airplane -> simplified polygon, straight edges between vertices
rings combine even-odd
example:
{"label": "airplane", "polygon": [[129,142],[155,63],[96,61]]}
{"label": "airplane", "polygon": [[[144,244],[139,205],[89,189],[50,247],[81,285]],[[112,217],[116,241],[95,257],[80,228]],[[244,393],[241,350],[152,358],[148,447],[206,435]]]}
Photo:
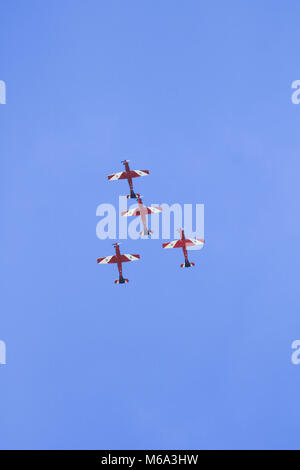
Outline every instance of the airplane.
{"label": "airplane", "polygon": [[117,263],[119,272],[119,279],[115,280],[115,284],[121,284],[128,283],[129,279],[123,278],[122,271],[122,263],[131,261],[135,261],[140,259],[140,255],[138,254],[121,254],[120,251],[119,244],[117,243],[112,244],[114,245],[116,254],[112,256],[102,257],[104,258],[98,258],[97,261],[98,264],[106,264]]}
{"label": "airplane", "polygon": [[112,181],[115,180],[123,179],[127,179],[130,189],[130,195],[127,195],[127,198],[137,198],[137,196],[134,191],[133,188],[132,178],[149,175],[149,171],[147,170],[130,170],[128,162],[130,161],[129,160],[125,160],[120,162],[123,163],[125,167],[125,171],[117,173],[112,174],[108,176],[108,180]]}
{"label": "airplane", "polygon": [[140,195],[138,194],[137,193],[138,205],[139,207],[122,212],[121,215],[126,217],[133,216],[141,216],[141,218],[144,228],[144,230],[140,232],[140,235],[149,235],[154,232],[151,232],[153,231],[147,229],[146,222],[146,215],[149,214],[154,213],[158,213],[162,211],[162,207],[148,207],[144,206]]}
{"label": "airplane", "polygon": [[189,239],[185,238],[184,230],[180,227],[180,239],[169,242],[162,244],[163,249],[164,248],[182,248],[183,250],[184,255],[185,259],[185,263],[181,264],[181,267],[190,267],[195,266],[195,263],[191,262],[189,262],[187,254],[187,250],[192,249],[192,247],[201,246],[204,244],[204,239],[196,238],[198,239]]}

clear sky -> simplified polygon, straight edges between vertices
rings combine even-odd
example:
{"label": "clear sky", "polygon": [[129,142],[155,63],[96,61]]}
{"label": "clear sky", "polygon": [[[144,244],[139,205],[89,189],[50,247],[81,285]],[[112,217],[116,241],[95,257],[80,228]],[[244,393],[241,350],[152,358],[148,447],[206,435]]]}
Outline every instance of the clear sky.
{"label": "clear sky", "polygon": [[[291,103],[291,82],[300,78],[299,55],[300,5],[298,1],[256,0],[180,1],[12,0],[2,0],[0,24],[0,79],[7,83],[7,105],[0,105],[1,200],[1,248],[0,337],[7,344],[7,364],[0,366],[0,448],[5,449],[182,449],[299,448],[300,411],[299,406],[300,366],[291,365],[291,342],[300,338],[299,257],[300,144],[299,139],[300,107]],[[116,203],[120,194],[127,194],[126,182],[107,182],[107,174],[121,170],[121,159],[130,158],[133,168],[150,170],[151,175],[134,181],[148,203],[205,203],[205,249],[190,253],[196,268],[181,270],[182,254],[179,250],[162,251],[161,240],[123,240],[122,252],[141,254],[141,261],[123,265],[130,284],[116,287],[117,266],[97,266],[97,257],[113,254],[112,241],[96,239],[96,207],[101,203]]]}

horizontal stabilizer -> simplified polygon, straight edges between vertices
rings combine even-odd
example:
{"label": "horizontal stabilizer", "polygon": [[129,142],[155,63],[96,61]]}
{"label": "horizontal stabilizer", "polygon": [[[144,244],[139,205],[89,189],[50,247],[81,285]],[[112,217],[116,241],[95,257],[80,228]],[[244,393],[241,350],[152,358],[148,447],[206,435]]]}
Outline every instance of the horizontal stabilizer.
{"label": "horizontal stabilizer", "polygon": [[191,262],[186,262],[182,264],[181,263],[181,267],[186,268],[195,266],[195,263]]}
{"label": "horizontal stabilizer", "polygon": [[115,280],[115,284],[121,284],[128,283],[129,281],[129,280],[125,278],[121,278],[117,280]]}
{"label": "horizontal stabilizer", "polygon": [[153,232],[151,230],[145,229],[139,233],[141,237],[142,235],[147,236],[151,234],[153,234]]}
{"label": "horizontal stabilizer", "polygon": [[132,190],[130,195],[126,195],[126,198],[129,199],[136,199],[140,196],[139,195],[138,193],[134,193],[134,191]]}

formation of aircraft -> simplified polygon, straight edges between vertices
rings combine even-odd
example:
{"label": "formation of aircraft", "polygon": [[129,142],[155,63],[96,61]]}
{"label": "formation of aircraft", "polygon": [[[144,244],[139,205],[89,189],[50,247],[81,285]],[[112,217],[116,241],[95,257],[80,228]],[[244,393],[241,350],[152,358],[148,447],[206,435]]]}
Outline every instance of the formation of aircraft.
{"label": "formation of aircraft", "polygon": [[[140,194],[134,192],[132,179],[137,177],[149,175],[149,170],[130,170],[129,164],[129,160],[125,160],[120,163],[123,163],[125,167],[125,171],[108,175],[108,181],[127,179],[130,190],[130,195],[127,195],[127,198],[137,199],[138,206],[139,207],[122,212],[121,215],[125,217],[136,216],[140,215],[144,230],[140,232],[140,235],[148,236],[153,232],[147,228],[146,219],[146,215],[161,212],[163,208],[159,207],[148,207],[143,205],[142,199]],[[180,239],[165,243],[161,246],[164,248],[182,248],[185,260],[185,262],[180,266],[187,268],[196,265],[188,260],[187,250],[201,248],[204,243],[204,239],[196,238],[185,238],[184,230],[180,227]],[[128,279],[123,277],[122,270],[122,263],[132,261],[140,260],[140,255],[136,254],[121,254],[120,252],[119,243],[114,243],[115,251],[115,255],[108,256],[97,259],[98,264],[106,264],[117,263],[119,274],[119,279],[115,280],[115,284],[120,284],[129,283]]]}

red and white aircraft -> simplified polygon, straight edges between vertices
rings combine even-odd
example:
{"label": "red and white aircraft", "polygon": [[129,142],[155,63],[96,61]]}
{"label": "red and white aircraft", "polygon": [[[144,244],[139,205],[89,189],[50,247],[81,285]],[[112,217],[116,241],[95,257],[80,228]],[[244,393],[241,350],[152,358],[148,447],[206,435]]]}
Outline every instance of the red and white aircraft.
{"label": "red and white aircraft", "polygon": [[193,263],[188,261],[187,250],[192,249],[192,247],[200,246],[198,247],[200,248],[204,243],[204,239],[196,238],[198,239],[189,239],[185,238],[184,231],[181,227],[180,229],[180,239],[166,243],[165,243],[161,246],[164,248],[182,248],[183,250],[184,255],[185,259],[185,263],[181,264],[181,267],[190,267],[196,265]]}
{"label": "red and white aircraft", "polygon": [[130,216],[141,216],[141,219],[145,230],[140,232],[140,235],[148,235],[154,232],[151,232],[153,231],[147,229],[146,220],[146,215],[154,213],[158,213],[162,211],[162,207],[148,207],[144,206],[140,195],[138,194],[137,193],[138,204],[138,208],[131,209],[123,212],[120,214],[123,216],[129,217]]}
{"label": "red and white aircraft", "polygon": [[127,196],[127,198],[137,198],[137,196],[134,191],[133,188],[132,178],[149,175],[149,171],[147,170],[130,170],[128,162],[129,162],[129,160],[125,160],[121,162],[125,165],[125,171],[109,175],[108,180],[112,181],[114,180],[127,179],[130,189],[130,195]]}
{"label": "red and white aircraft", "polygon": [[131,261],[135,261],[139,259],[140,259],[140,255],[136,254],[132,255],[133,254],[121,254],[120,251],[119,245],[120,244],[116,243],[114,245],[116,253],[114,256],[109,256],[102,258],[98,258],[97,261],[98,264],[106,264],[117,263],[119,272],[119,279],[114,281],[117,284],[122,284],[130,282],[127,278],[123,278],[122,271],[122,263]]}

